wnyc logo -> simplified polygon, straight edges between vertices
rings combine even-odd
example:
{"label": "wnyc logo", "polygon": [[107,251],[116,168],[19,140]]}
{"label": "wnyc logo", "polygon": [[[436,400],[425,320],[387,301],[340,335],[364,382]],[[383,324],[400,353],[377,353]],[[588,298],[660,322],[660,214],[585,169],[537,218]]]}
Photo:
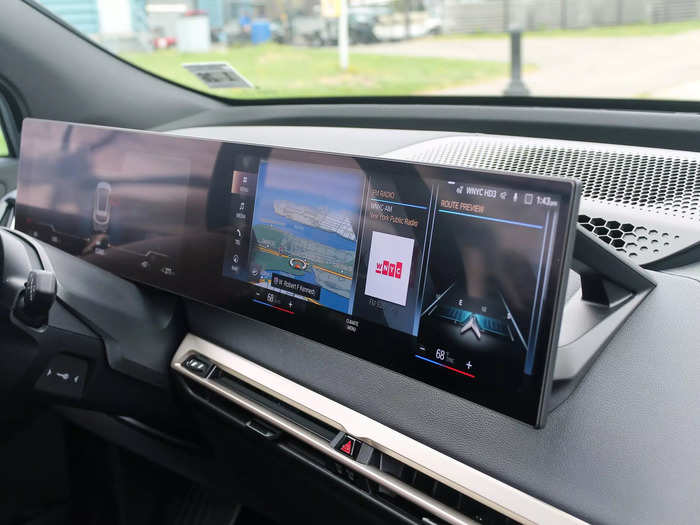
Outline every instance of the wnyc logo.
{"label": "wnyc logo", "polygon": [[376,262],[376,268],[375,273],[384,275],[395,278],[400,279],[402,274],[403,264],[402,262],[396,262],[394,263],[387,260]]}
{"label": "wnyc logo", "polygon": [[375,231],[373,231],[368,261],[374,266],[375,270],[371,271],[372,266],[368,267],[367,277],[365,287],[365,295],[391,302],[402,306],[406,306],[406,301],[413,254],[414,239]]}

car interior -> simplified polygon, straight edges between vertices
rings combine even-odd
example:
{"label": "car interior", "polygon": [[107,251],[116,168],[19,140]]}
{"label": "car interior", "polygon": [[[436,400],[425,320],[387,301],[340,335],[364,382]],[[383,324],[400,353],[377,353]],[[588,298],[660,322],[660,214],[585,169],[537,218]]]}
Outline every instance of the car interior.
{"label": "car interior", "polygon": [[133,64],[93,41],[35,1],[7,0],[0,8],[0,120],[8,154],[0,159],[0,441],[0,525],[448,524],[698,523],[700,483],[700,101],[631,98],[437,95],[228,98],[179,84]]}

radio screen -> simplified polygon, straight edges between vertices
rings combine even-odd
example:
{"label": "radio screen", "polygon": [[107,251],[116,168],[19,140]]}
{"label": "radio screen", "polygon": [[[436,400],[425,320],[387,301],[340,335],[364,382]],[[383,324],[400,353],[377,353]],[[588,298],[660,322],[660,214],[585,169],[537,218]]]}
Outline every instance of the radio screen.
{"label": "radio screen", "polygon": [[544,406],[558,333],[578,192],[573,180],[522,176],[213,141],[29,119],[24,123],[16,228],[118,274],[257,319],[372,361],[534,425],[544,424]]}

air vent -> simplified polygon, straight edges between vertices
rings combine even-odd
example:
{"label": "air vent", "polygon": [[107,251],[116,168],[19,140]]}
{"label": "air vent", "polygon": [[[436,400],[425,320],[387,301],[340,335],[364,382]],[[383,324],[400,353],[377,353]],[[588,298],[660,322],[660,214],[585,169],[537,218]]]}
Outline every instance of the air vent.
{"label": "air vent", "polygon": [[462,136],[438,139],[417,144],[389,153],[387,157],[437,164],[488,169],[549,176],[573,177],[583,181],[583,197],[598,201],[696,221],[700,221],[700,154],[688,152],[541,139],[466,134]]}
{"label": "air vent", "polygon": [[[426,474],[365,443],[358,442],[366,453],[359,453],[356,460],[359,469],[354,469],[342,464],[331,456],[301,440],[290,430],[285,431],[260,420],[245,408],[233,402],[229,398],[190,378],[181,378],[190,395],[200,403],[209,407],[229,422],[254,431],[285,453],[294,457],[320,472],[335,479],[346,487],[408,523],[418,525],[439,525],[447,523],[418,504],[416,499],[426,501],[434,500],[450,508],[459,518],[455,523],[511,524],[516,522],[505,515],[467,496]],[[344,432],[241,380],[215,365],[204,380],[208,383],[235,392],[277,414],[297,426],[313,433],[334,449],[334,442],[346,436]],[[384,482],[386,486],[362,474],[363,465],[379,471],[387,480],[393,478],[411,487],[416,495],[412,499],[396,493],[389,488],[393,484]],[[258,423],[265,432],[254,427],[251,423]]]}
{"label": "air vent", "polygon": [[[273,411],[325,440],[329,441],[338,433],[337,429],[316,418],[314,418],[287,403],[283,402],[275,397],[242,381],[234,376],[225,372],[219,368],[215,368],[210,375],[210,379],[214,382],[226,388],[240,393],[249,399],[269,408]],[[231,403],[223,401],[228,405]],[[219,398],[220,402],[224,398]]]}
{"label": "air vent", "polygon": [[[517,522],[436,480],[383,453],[377,453],[377,465],[381,471],[410,485],[420,492],[427,495],[456,510],[477,523],[506,525],[518,523]],[[417,518],[422,522],[426,522],[426,517],[423,511],[384,488],[380,486],[377,492],[377,497],[386,503],[397,507]],[[429,522],[440,523],[429,518]]]}
{"label": "air vent", "polygon": [[591,232],[604,242],[633,259],[657,259],[674,252],[674,242],[680,240],[680,235],[661,230],[651,227],[632,224],[600,217],[591,217],[582,214],[578,216],[578,222],[584,228]]}

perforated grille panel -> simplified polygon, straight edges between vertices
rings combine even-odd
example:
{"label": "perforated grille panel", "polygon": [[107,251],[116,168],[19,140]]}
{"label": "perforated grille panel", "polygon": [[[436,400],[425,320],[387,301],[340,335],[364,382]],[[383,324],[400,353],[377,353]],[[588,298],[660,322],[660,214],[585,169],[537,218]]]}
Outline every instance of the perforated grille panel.
{"label": "perforated grille panel", "polygon": [[686,152],[552,140],[497,136],[467,135],[424,142],[390,153],[390,157],[429,163],[498,170],[529,174],[578,178],[582,181],[584,198],[683,218],[700,222],[700,154]]}
{"label": "perforated grille panel", "polygon": [[629,223],[581,214],[578,218],[578,223],[620,252],[624,253],[633,259],[652,260],[672,252],[676,241],[681,237],[679,235],[653,227],[642,226]]}

